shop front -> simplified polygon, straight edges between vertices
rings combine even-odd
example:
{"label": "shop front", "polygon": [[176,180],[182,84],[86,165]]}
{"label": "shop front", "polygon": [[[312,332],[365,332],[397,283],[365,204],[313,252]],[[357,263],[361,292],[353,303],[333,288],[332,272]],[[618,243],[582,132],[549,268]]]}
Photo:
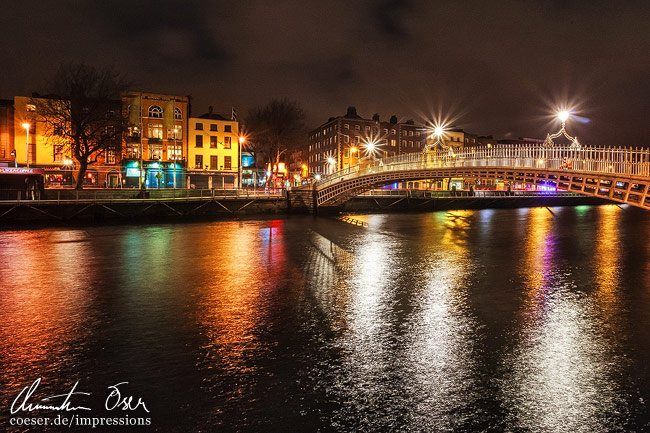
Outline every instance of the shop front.
{"label": "shop front", "polygon": [[146,188],[186,188],[185,177],[186,173],[182,164],[175,162],[153,162],[145,161],[141,169],[139,161],[129,161],[124,167],[122,181],[125,188],[138,188],[140,183],[139,179],[142,174]]}

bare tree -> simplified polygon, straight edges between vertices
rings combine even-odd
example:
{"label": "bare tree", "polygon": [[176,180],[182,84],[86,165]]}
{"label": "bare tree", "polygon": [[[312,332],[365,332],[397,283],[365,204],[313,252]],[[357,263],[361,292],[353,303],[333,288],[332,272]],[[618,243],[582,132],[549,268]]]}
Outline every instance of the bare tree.
{"label": "bare tree", "polygon": [[255,153],[256,161],[262,159],[265,163],[278,164],[286,152],[298,148],[305,143],[306,135],[306,129],[304,123],[305,113],[297,102],[284,99],[273,99],[266,105],[252,109],[247,113],[244,123],[250,139],[250,149]]}
{"label": "bare tree", "polygon": [[48,143],[54,146],[59,146],[63,154],[71,154],[78,164],[78,171],[75,189],[82,189],[84,177],[89,165],[94,164],[109,152],[113,152],[117,158],[121,152],[122,134],[127,125],[125,114],[121,107],[120,92],[126,85],[118,74],[108,69],[99,69],[83,64],[68,64],[60,67],[48,87],[47,96],[31,98],[36,110],[36,120],[43,125],[44,135]]}

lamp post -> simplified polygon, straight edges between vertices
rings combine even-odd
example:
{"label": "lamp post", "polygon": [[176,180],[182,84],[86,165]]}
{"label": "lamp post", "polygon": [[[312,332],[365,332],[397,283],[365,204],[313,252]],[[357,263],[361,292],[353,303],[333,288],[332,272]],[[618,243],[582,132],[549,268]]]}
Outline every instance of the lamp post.
{"label": "lamp post", "polygon": [[174,155],[172,165],[173,163],[173,187],[175,190],[176,186],[176,164],[178,160],[177,144],[177,140],[178,128],[174,126],[173,132],[174,130]]}
{"label": "lamp post", "polygon": [[563,135],[566,138],[571,141],[570,149],[575,150],[579,150],[581,146],[577,138],[572,136],[567,133],[566,128],[566,122],[570,116],[572,112],[566,110],[562,110],[557,113],[557,117],[561,122],[561,130],[554,134],[548,134],[544,142],[544,147],[551,147],[555,145],[553,139],[557,138]]}
{"label": "lamp post", "polygon": [[22,125],[24,129],[25,127],[26,133],[26,166],[29,167],[29,154],[28,156],[29,150],[29,130],[31,125],[28,123],[23,123]]}
{"label": "lamp post", "polygon": [[238,171],[239,185],[239,189],[243,188],[242,187],[242,146],[245,141],[245,137],[244,136],[240,136],[238,142],[239,140],[239,160]]}

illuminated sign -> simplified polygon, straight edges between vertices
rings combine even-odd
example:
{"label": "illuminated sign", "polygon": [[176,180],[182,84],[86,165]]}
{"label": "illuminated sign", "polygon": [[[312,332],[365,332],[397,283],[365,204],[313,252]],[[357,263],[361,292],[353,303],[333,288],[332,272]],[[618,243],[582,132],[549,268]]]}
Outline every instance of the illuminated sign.
{"label": "illuminated sign", "polygon": [[254,164],[255,160],[253,156],[242,156],[242,167],[244,167],[244,168],[252,166]]}
{"label": "illuminated sign", "polygon": [[127,167],[126,170],[126,177],[138,177],[140,176],[140,172],[139,168],[135,168]]}

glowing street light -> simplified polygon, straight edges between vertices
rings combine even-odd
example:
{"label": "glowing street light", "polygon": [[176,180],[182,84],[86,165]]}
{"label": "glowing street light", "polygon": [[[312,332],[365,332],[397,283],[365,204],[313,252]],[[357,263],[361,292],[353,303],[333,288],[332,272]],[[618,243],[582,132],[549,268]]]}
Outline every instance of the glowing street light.
{"label": "glowing street light", "polygon": [[239,187],[241,190],[242,186],[242,146],[245,141],[246,140],[244,136],[239,136],[239,165],[238,169]]}
{"label": "glowing street light", "polygon": [[26,166],[29,167],[29,132],[31,125],[28,123],[23,123],[22,126],[26,131]]}
{"label": "glowing street light", "polygon": [[544,142],[544,147],[550,147],[555,145],[553,139],[563,136],[572,142],[570,146],[573,149],[580,149],[580,144],[578,141],[577,137],[574,137],[568,134],[566,130],[566,122],[572,113],[568,110],[562,110],[557,113],[557,117],[561,122],[561,130],[554,134],[548,134]]}
{"label": "glowing street light", "polygon": [[443,127],[439,126],[436,126],[434,130],[434,134],[438,137],[442,137],[444,131]]}

